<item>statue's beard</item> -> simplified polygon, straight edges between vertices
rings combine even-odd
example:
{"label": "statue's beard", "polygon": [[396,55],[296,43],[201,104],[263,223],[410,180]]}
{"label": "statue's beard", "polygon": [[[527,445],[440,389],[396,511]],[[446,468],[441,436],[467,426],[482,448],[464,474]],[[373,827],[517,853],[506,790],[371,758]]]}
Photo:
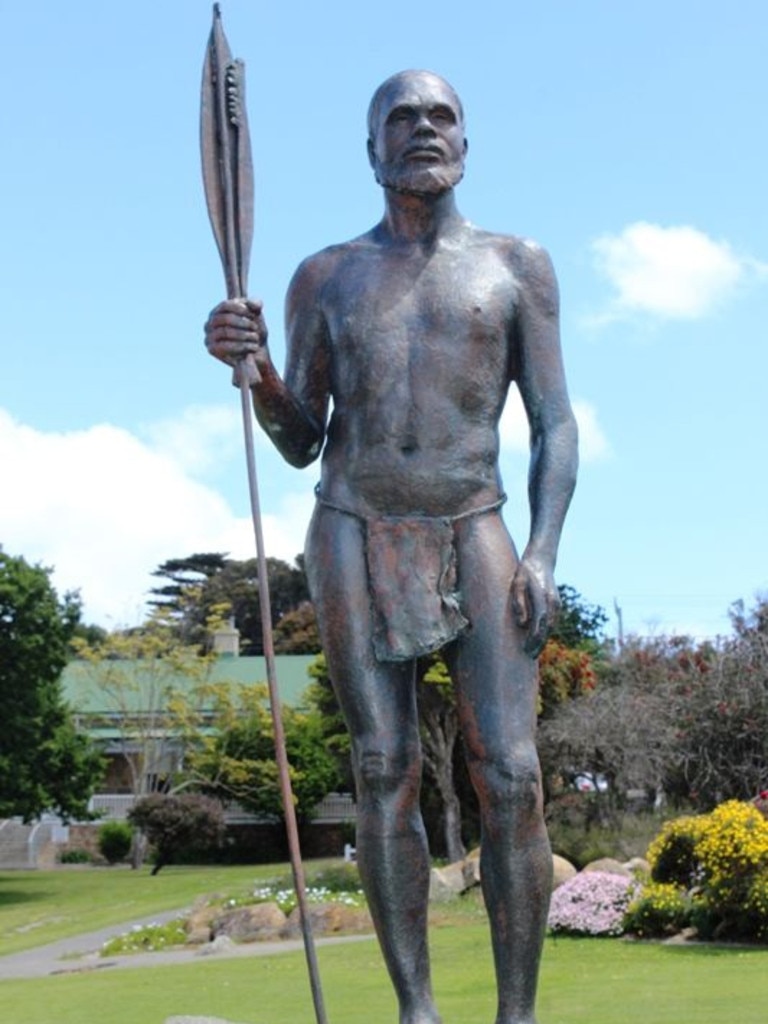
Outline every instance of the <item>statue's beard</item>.
{"label": "statue's beard", "polygon": [[462,160],[458,160],[448,165],[436,165],[412,163],[408,164],[398,163],[377,163],[375,170],[376,181],[383,187],[398,192],[419,195],[439,195],[455,187],[462,180],[464,169]]}

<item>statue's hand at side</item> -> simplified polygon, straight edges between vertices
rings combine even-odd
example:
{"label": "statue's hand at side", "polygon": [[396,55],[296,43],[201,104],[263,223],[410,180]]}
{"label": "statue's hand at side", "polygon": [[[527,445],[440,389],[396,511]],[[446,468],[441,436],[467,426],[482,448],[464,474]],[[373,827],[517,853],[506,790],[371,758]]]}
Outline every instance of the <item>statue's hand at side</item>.
{"label": "statue's hand at side", "polygon": [[245,373],[249,387],[258,384],[271,364],[267,343],[268,332],[262,313],[262,303],[249,299],[231,299],[223,302],[214,308],[205,325],[205,344],[211,355],[234,368],[234,384],[239,387],[241,374]]}
{"label": "statue's hand at side", "polygon": [[525,643],[525,652],[532,658],[537,658],[545,644],[548,636],[555,624],[560,607],[560,600],[552,569],[540,560],[524,555],[516,571],[511,588],[513,612],[518,625],[527,631]]}

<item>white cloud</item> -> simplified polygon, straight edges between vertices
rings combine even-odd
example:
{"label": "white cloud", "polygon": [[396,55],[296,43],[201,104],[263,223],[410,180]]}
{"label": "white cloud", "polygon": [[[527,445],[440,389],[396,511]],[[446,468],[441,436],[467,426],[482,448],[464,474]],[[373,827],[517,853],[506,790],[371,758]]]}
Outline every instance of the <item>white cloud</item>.
{"label": "white cloud", "polygon": [[696,319],[706,316],[725,301],[750,274],[764,275],[768,268],[754,260],[737,255],[727,242],[715,242],[704,233],[690,225],[665,227],[645,222],[629,224],[619,235],[604,234],[592,243],[597,269],[612,284],[616,294],[606,310],[594,320],[610,321],[640,312],[671,319]]}
{"label": "white cloud", "polygon": [[[153,582],[150,572],[166,558],[198,551],[226,551],[239,558],[251,557],[256,549],[250,518],[236,516],[222,496],[190,476],[184,462],[143,442],[125,430],[104,424],[69,433],[44,433],[20,423],[0,409],[0,464],[3,469],[3,500],[0,506],[0,541],[7,552],[54,568],[53,581],[60,592],[76,588],[82,593],[85,620],[113,626],[136,623],[143,619],[145,595]],[[278,514],[264,516],[263,527],[268,554],[291,561],[301,548],[313,498],[308,487],[305,493],[280,495]],[[207,422],[197,409],[198,424]],[[189,428],[190,418],[184,415],[181,422]]]}
{"label": "white cloud", "polygon": [[[589,402],[577,399],[573,401],[572,405],[579,429],[579,448],[581,462],[591,462],[607,457],[610,452],[610,445],[599,424],[596,410]],[[512,387],[500,421],[500,435],[502,448],[508,452],[523,453],[527,454],[529,450],[529,431],[527,418],[518,389]]]}
{"label": "white cloud", "polygon": [[[142,439],[114,425],[100,424],[75,432],[43,432],[16,420],[0,408],[0,464],[4,478],[0,506],[0,543],[7,552],[53,568],[53,582],[61,595],[67,590],[80,590],[85,620],[111,627],[136,624],[145,618],[147,592],[156,583],[150,573],[166,559],[199,551],[223,551],[236,558],[254,557],[255,542],[251,517],[236,515],[221,493],[193,476],[225,462],[243,460],[239,411],[215,407],[197,407],[184,410],[180,417],[144,427]],[[260,487],[265,544],[268,555],[292,561],[301,550],[314,502],[312,487],[317,471],[315,466],[298,475],[291,493],[268,488],[279,457],[257,430]],[[513,389],[501,424],[502,442],[507,449],[527,452],[527,422],[517,391]],[[581,428],[582,458],[597,458],[608,449],[592,407],[578,401],[573,405]],[[245,494],[245,468],[243,463],[241,493]]]}
{"label": "white cloud", "polygon": [[242,449],[242,436],[241,413],[237,402],[226,405],[189,406],[178,416],[146,425],[142,432],[155,452],[166,456],[179,466],[192,473],[199,473],[209,470],[222,461],[230,459]]}

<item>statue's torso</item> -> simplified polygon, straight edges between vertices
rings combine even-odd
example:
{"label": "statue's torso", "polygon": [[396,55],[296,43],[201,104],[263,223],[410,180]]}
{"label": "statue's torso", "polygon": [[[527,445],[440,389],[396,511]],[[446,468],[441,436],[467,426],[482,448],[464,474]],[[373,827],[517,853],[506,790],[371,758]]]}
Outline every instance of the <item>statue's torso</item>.
{"label": "statue's torso", "polygon": [[352,242],[341,250],[320,297],[329,333],[333,410],[323,462],[323,492],[330,497],[373,512],[451,514],[495,498],[499,493],[497,425],[513,370],[514,319],[518,286],[502,245],[492,237],[470,228],[459,244],[442,244],[429,254],[417,249]]}

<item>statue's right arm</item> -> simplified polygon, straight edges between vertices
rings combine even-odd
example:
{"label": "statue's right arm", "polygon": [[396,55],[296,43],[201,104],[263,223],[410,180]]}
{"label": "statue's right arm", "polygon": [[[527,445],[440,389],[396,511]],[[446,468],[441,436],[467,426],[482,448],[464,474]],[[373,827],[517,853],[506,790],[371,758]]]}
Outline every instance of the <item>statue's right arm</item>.
{"label": "statue's right arm", "polygon": [[236,374],[246,373],[249,378],[255,412],[260,424],[283,456],[292,466],[303,467],[315,460],[322,449],[329,398],[329,366],[326,325],[319,307],[317,271],[313,272],[312,261],[306,261],[296,273],[289,289],[286,305],[287,347],[286,370],[282,378],[273,364],[267,344],[267,329],[261,311],[261,304],[252,300],[229,300],[214,308],[205,326],[206,345],[213,356],[236,368]]}

